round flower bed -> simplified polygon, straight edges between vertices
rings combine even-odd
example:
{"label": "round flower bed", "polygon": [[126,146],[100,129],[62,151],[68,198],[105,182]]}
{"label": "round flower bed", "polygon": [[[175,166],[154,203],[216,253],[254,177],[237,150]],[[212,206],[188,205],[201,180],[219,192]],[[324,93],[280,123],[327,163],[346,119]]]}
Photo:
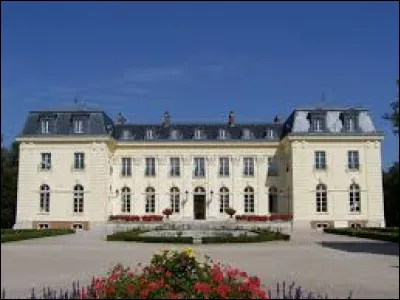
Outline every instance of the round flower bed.
{"label": "round flower bed", "polygon": [[196,259],[194,252],[191,248],[187,248],[180,252],[173,250],[163,250],[153,256],[149,265],[142,268],[140,265],[133,271],[120,265],[116,266],[106,277],[94,279],[91,287],[81,297],[87,299],[185,299],[267,299],[266,293],[260,284],[259,278],[250,276],[246,273],[234,268],[213,262],[207,257],[202,261]]}

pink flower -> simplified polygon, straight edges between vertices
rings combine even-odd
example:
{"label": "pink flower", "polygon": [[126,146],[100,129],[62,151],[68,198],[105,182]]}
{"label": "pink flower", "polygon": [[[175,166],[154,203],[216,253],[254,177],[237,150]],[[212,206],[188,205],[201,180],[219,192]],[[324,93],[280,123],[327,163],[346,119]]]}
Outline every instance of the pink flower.
{"label": "pink flower", "polygon": [[168,271],[167,271],[165,275],[166,275],[167,279],[168,278],[172,277],[172,273]]}

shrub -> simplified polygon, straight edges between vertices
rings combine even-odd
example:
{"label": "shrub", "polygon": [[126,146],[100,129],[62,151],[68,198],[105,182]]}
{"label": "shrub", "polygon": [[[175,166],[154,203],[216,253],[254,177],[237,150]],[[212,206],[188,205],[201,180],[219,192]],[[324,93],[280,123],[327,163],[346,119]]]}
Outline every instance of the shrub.
{"label": "shrub", "polygon": [[256,236],[245,235],[235,236],[231,236],[225,235],[210,237],[203,237],[202,241],[204,244],[219,243],[252,243],[272,241],[279,240],[289,240],[291,235],[284,234],[277,231],[271,231],[267,229],[263,229],[261,230],[256,230],[250,231],[259,234]]}
{"label": "shrub", "polygon": [[343,235],[358,237],[391,242],[399,243],[399,234],[398,232],[388,231],[379,232],[374,229],[364,228],[325,228],[323,232],[328,233]]}
{"label": "shrub", "polygon": [[16,230],[8,229],[3,231],[1,231],[1,243],[30,239],[35,238],[54,236],[61,235],[76,233],[74,229],[22,229]]}
{"label": "shrub", "polygon": [[107,236],[107,241],[134,241],[148,243],[169,243],[188,244],[192,244],[192,237],[184,237],[180,236],[174,237],[169,236],[165,237],[141,236],[141,234],[147,232],[139,229],[132,229],[134,230],[124,231],[118,232]]}
{"label": "shrub", "polygon": [[232,217],[236,212],[236,210],[230,207],[228,207],[225,211],[230,217],[231,219]]}

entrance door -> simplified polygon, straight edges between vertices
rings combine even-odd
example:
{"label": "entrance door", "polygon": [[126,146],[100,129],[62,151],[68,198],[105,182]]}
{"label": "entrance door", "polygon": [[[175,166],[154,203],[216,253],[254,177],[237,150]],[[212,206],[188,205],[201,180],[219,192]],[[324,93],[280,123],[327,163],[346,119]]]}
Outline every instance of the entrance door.
{"label": "entrance door", "polygon": [[194,218],[200,220],[204,220],[205,218],[206,209],[205,208],[205,195],[194,195]]}

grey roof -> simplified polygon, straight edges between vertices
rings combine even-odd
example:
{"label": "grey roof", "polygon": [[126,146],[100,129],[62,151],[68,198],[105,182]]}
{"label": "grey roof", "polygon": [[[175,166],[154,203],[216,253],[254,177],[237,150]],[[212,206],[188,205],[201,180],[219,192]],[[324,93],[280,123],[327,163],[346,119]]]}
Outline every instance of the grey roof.
{"label": "grey roof", "polygon": [[196,129],[199,129],[203,131],[207,140],[214,140],[219,138],[219,129],[225,129],[227,133],[227,139],[242,139],[243,131],[245,129],[249,129],[253,137],[250,139],[265,139],[266,130],[270,129],[274,130],[274,140],[280,139],[282,132],[282,124],[261,123],[259,124],[236,124],[232,127],[225,123],[217,124],[190,124],[172,124],[166,128],[160,124],[119,124],[114,126],[113,137],[116,139],[121,139],[123,135],[123,130],[128,130],[131,135],[129,140],[145,140],[146,130],[150,129],[155,130],[156,140],[170,140],[170,135],[172,130],[178,130],[178,134],[180,135],[180,140],[192,140]]}

